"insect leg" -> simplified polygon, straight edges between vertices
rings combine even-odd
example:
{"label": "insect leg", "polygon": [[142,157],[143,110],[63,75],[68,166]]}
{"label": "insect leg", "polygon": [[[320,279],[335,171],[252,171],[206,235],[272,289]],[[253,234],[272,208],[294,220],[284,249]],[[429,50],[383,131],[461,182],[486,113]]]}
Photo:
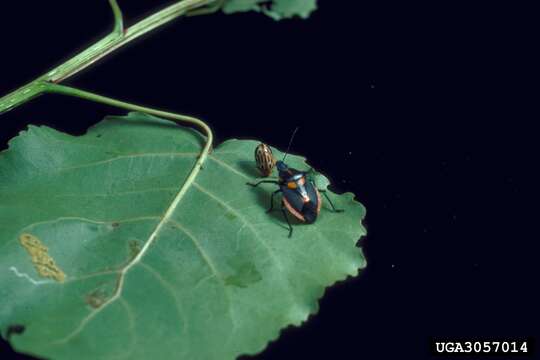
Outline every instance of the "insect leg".
{"label": "insect leg", "polygon": [[286,210],[284,205],[282,202],[281,208],[283,215],[288,225],[289,229],[289,233],[288,237],[290,238],[292,235],[293,229],[289,221]]}
{"label": "insect leg", "polygon": [[274,196],[274,195],[281,192],[283,190],[279,189],[275,191],[274,191],[271,196],[271,202],[270,207],[267,211],[267,213],[272,211],[273,210],[273,206],[274,200],[273,202]]}
{"label": "insect leg", "polygon": [[318,190],[319,192],[323,194],[328,201],[332,208],[334,212],[344,212],[344,210],[342,209],[336,209],[334,205],[328,196],[326,192],[326,190]]}
{"label": "insect leg", "polygon": [[270,183],[279,185],[279,182],[275,180],[262,180],[258,182],[254,184],[254,183],[247,182],[246,185],[249,185],[253,187],[257,187],[259,185],[263,183]]}

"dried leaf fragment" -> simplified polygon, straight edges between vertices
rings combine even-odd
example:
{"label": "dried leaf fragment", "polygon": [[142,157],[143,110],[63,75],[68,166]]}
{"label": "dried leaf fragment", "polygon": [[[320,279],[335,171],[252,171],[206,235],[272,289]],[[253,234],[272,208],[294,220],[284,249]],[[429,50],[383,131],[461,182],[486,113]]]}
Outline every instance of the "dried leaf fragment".
{"label": "dried leaf fragment", "polygon": [[28,233],[22,233],[19,238],[20,243],[24,247],[31,257],[31,260],[35,267],[39,275],[46,278],[50,278],[58,282],[63,282],[65,279],[65,274],[55,263],[54,259],[48,254],[48,248],[44,245],[41,242],[36,236]]}

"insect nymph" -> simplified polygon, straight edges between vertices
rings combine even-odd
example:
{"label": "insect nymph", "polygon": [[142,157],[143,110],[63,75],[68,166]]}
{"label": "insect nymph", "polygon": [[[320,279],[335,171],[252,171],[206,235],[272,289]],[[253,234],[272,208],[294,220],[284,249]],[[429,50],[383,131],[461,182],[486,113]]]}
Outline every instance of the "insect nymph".
{"label": "insect nymph", "polygon": [[257,167],[263,176],[266,177],[270,176],[274,167],[276,162],[273,156],[271,148],[267,145],[261,142],[256,148],[254,153]]}
{"label": "insect nymph", "polygon": [[[263,183],[271,183],[279,185],[279,189],[273,192],[271,196],[269,212],[273,210],[274,199],[274,195],[278,193],[282,193],[282,199],[281,210],[289,228],[289,237],[292,236],[293,229],[290,223],[287,215],[287,211],[300,221],[310,224],[315,222],[319,214],[322,203],[320,194],[323,193],[331,206],[334,212],[343,212],[343,210],[336,209],[326,193],[326,190],[318,189],[309,175],[310,172],[302,171],[290,167],[284,162],[289,150],[288,148],[283,160],[275,162],[279,175],[278,180],[262,180],[254,184],[246,183],[249,185],[255,187]],[[296,131],[296,129],[289,143],[289,148]]]}

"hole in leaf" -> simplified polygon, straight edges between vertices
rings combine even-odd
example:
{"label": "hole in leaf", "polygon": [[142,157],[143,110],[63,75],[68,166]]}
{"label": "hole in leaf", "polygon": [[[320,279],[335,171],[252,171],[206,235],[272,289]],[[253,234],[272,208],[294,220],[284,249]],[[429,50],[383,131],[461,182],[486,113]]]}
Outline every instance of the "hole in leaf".
{"label": "hole in leaf", "polygon": [[13,324],[8,327],[6,335],[6,339],[8,340],[10,339],[12,335],[19,335],[25,332],[25,326],[23,325],[17,324]]}

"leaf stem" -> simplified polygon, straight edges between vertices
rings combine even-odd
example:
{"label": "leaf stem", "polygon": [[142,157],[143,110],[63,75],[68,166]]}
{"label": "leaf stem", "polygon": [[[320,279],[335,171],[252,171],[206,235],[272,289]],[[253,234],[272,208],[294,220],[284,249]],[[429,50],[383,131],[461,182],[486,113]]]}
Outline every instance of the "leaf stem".
{"label": "leaf stem", "polygon": [[120,8],[116,0],[109,0],[109,3],[113,12],[114,18],[114,22],[115,20],[113,31],[117,33],[122,33],[124,30],[123,16]]}
{"label": "leaf stem", "polygon": [[29,83],[1,98],[0,99],[0,114],[9,111],[38,96],[44,92],[43,83],[58,83],[70,77],[88,67],[114,51],[141,36],[172,21],[173,20],[188,13],[215,3],[216,0],[182,0],[154,13],[128,28],[124,29],[121,11],[116,0],[109,0],[115,19],[115,25],[113,31],[100,40],[67,61]]}
{"label": "leaf stem", "polygon": [[225,2],[225,0],[216,0],[208,6],[203,8],[195,9],[186,13],[186,16],[194,16],[205,15],[213,13],[217,11],[222,8]]}
{"label": "leaf stem", "polygon": [[182,122],[197,126],[203,131],[207,138],[206,143],[199,157],[199,162],[202,164],[210,151],[213,140],[213,134],[208,125],[201,120],[191,116],[173,113],[142,106],[107,97],[72,87],[53,83],[44,83],[41,90],[45,93],[50,93],[66,95],[80,98],[133,111],[138,111],[150,114],[155,116],[167,118],[178,122]]}

